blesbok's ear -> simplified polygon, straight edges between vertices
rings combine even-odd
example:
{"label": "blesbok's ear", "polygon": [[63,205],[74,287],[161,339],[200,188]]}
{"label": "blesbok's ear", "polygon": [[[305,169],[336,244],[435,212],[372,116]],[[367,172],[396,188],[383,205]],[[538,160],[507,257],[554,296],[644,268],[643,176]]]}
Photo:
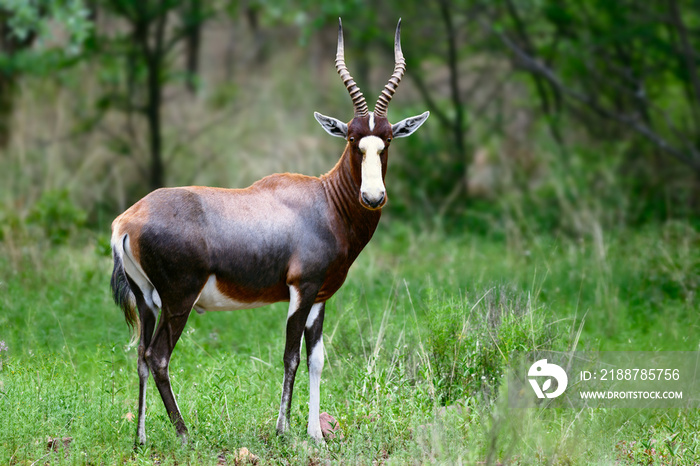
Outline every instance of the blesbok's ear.
{"label": "blesbok's ear", "polygon": [[429,116],[429,110],[420,115],[407,118],[397,123],[392,125],[392,129],[393,137],[396,138],[406,137],[410,135],[414,132],[426,121]]}
{"label": "blesbok's ear", "polygon": [[323,115],[317,112],[314,112],[314,116],[323,128],[330,134],[337,137],[347,138],[348,128],[347,124],[342,122],[337,119]]}

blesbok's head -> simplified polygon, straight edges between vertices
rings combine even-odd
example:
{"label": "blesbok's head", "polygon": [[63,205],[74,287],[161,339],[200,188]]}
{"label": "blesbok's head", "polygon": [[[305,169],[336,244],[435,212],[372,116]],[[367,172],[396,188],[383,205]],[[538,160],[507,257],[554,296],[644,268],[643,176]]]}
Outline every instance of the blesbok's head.
{"label": "blesbok's head", "polygon": [[345,64],[342,24],[339,19],[338,44],[336,58],[336,68],[350,95],[354,106],[354,118],[347,124],[337,119],[315,112],[315,118],[329,134],[348,140],[347,149],[353,166],[360,168],[353,170],[360,175],[360,187],[359,198],[362,205],[369,210],[379,209],[386,203],[387,197],[384,183],[389,145],[392,139],[409,136],[421,126],[430,115],[427,111],[420,115],[407,118],[392,125],[387,118],[387,107],[405,71],[406,66],[400,43],[400,19],[397,26],[394,45],[395,65],[394,71],[379,97],[373,112],[369,112],[364,96],[350,74]]}

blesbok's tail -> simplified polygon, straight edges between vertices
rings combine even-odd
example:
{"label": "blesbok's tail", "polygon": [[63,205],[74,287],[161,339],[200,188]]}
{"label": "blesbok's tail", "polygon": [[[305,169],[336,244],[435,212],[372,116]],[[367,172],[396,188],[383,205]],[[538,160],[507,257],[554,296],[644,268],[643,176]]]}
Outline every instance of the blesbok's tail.
{"label": "blesbok's tail", "polygon": [[114,267],[111,279],[111,288],[113,295],[114,302],[122,309],[127,324],[130,328],[132,332],[132,337],[129,345],[135,344],[140,335],[140,321],[137,310],[134,296],[126,276],[121,255],[118,250],[113,248]]}

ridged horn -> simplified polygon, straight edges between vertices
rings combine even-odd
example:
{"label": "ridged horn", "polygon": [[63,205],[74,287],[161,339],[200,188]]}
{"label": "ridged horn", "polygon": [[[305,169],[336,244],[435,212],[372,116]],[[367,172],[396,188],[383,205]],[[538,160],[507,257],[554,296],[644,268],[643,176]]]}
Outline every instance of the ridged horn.
{"label": "ridged horn", "polygon": [[355,116],[366,116],[369,112],[367,104],[364,96],[350,74],[345,64],[344,55],[344,44],[342,26],[342,22],[339,17],[338,43],[335,63],[337,71],[350,95],[353,103]]}
{"label": "ridged horn", "polygon": [[388,106],[406,70],[406,63],[401,48],[400,39],[401,19],[399,19],[396,30],[394,47],[395,63],[394,71],[388,82],[379,97],[374,110],[375,115],[379,117],[386,117]]}

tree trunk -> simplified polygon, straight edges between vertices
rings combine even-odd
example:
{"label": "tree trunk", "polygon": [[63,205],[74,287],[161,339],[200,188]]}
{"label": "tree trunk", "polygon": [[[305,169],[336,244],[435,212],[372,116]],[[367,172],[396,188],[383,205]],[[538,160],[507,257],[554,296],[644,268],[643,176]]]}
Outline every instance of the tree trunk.
{"label": "tree trunk", "polygon": [[9,142],[11,130],[11,122],[13,113],[14,103],[15,77],[0,71],[0,148],[6,148]]}
{"label": "tree trunk", "polygon": [[167,11],[162,11],[155,21],[154,42],[153,48],[147,47],[143,50],[148,50],[146,57],[148,73],[147,82],[147,90],[148,96],[145,110],[149,131],[149,146],[151,154],[150,187],[154,190],[164,186],[165,173],[162,157],[162,144],[161,111],[163,85],[161,77],[162,67],[165,61],[164,39],[167,20]]}
{"label": "tree trunk", "polygon": [[187,79],[186,84],[188,91],[192,94],[196,94],[196,87],[195,78],[199,70],[199,59],[201,44],[202,9],[200,0],[190,0],[189,7],[185,12],[186,17],[184,19],[187,30],[185,41],[186,51],[186,63]]}
{"label": "tree trunk", "polygon": [[[447,200],[448,205],[454,199],[461,197],[460,193],[466,199],[469,187],[468,178],[469,166],[471,162],[466,140],[465,116],[459,81],[460,76],[459,71],[458,42],[457,33],[453,24],[449,0],[440,0],[440,10],[445,27],[448,49],[447,63],[449,68],[450,76],[449,82],[451,98],[454,114],[451,129],[453,136],[453,150],[451,156],[452,164],[450,176],[451,186],[447,186],[452,191]],[[445,205],[444,209],[449,210],[451,206]]]}
{"label": "tree trunk", "polygon": [[[10,67],[7,69],[0,68],[0,148],[6,148],[9,142],[11,133],[11,123],[14,106],[14,97],[16,94],[16,83],[18,76],[18,72]],[[29,33],[25,39],[21,40],[14,35],[10,29],[9,24],[10,17],[6,12],[0,9],[0,54],[11,57],[19,51],[30,48],[35,38],[35,33]]]}
{"label": "tree trunk", "polygon": [[150,173],[150,189],[154,190],[164,186],[164,179],[165,175],[162,157],[161,111],[162,89],[160,79],[160,61],[157,57],[152,57],[148,64],[148,99],[146,107],[146,115],[148,123],[149,137],[149,146],[151,158]]}

